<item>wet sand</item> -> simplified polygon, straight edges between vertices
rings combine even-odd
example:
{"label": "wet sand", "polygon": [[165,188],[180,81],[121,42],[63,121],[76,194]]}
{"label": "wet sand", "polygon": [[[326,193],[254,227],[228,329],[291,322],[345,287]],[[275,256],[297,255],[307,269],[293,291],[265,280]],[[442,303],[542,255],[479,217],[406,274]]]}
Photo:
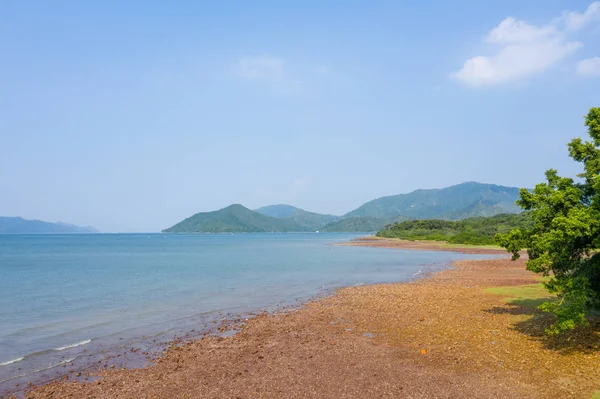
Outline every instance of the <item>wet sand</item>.
{"label": "wet sand", "polygon": [[179,345],[174,344],[154,365],[134,370],[117,369],[100,371],[98,380],[91,382],[58,381],[32,390],[27,396],[32,398],[426,398],[589,398],[600,385],[600,323],[595,319],[591,328],[556,339],[545,337],[543,329],[551,320],[533,308],[507,303],[504,297],[486,292],[487,287],[512,286],[536,283],[536,276],[524,270],[524,261],[499,260],[457,261],[452,268],[413,282],[343,288],[334,295],[311,302],[298,310],[276,314],[262,314],[245,322],[238,334],[226,338],[213,336]]}

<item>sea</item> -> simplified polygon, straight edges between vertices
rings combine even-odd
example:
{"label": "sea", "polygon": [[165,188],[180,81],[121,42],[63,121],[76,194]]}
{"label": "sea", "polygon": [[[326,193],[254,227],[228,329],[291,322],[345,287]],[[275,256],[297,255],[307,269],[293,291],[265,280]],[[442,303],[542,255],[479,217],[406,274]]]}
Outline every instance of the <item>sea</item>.
{"label": "sea", "polygon": [[330,293],[337,287],[404,281],[416,278],[430,271],[446,267],[454,260],[475,257],[451,252],[413,251],[336,245],[364,235],[356,233],[263,233],[257,234],[84,234],[56,235],[0,235],[0,396],[22,389],[29,383],[39,384],[82,370],[92,370],[112,364],[129,367],[142,366],[147,360],[146,354],[159,353],[168,342],[178,337],[192,337],[215,330],[218,325],[229,318],[244,317],[261,310],[276,311],[285,307],[299,305],[313,297]]}

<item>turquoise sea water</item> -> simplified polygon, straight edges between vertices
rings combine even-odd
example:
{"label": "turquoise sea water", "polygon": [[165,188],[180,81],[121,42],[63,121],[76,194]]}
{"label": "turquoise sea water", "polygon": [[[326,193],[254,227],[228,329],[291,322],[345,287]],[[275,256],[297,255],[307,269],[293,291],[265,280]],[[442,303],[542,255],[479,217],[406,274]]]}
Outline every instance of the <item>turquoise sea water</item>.
{"label": "turquoise sea water", "polygon": [[443,267],[453,260],[470,257],[456,253],[391,250],[333,245],[354,238],[360,234],[308,234],[173,235],[147,234],[48,235],[0,235],[0,394],[17,383],[40,382],[58,376],[65,367],[89,367],[118,352],[150,342],[162,342],[190,330],[204,331],[226,316],[262,309],[273,309],[282,304],[294,304],[330,289],[342,286],[408,280],[431,268]]}

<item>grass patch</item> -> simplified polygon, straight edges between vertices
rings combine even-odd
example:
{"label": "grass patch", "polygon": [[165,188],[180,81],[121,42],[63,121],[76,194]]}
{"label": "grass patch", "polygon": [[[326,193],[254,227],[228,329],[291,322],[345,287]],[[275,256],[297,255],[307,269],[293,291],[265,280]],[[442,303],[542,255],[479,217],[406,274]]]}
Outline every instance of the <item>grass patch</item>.
{"label": "grass patch", "polygon": [[593,394],[591,399],[600,399],[600,391],[597,391]]}
{"label": "grass patch", "polygon": [[454,248],[458,249],[465,248],[476,248],[480,249],[505,250],[504,248],[496,245],[480,245],[466,244],[448,243],[447,241],[427,240],[411,240],[399,238],[393,238],[377,237],[371,236],[367,239],[390,241],[408,242],[421,243],[425,244],[432,245],[442,248]]}
{"label": "grass patch", "polygon": [[555,299],[555,297],[546,290],[540,282],[536,284],[530,284],[518,286],[496,287],[485,289],[484,292],[497,295],[503,296],[505,301],[511,304],[528,308],[536,308],[541,304]]}
{"label": "grass patch", "polygon": [[474,248],[485,249],[500,250],[504,250],[505,252],[505,248],[495,245],[483,245],[461,244],[456,244],[445,242],[438,242],[438,243],[440,247],[449,248]]}

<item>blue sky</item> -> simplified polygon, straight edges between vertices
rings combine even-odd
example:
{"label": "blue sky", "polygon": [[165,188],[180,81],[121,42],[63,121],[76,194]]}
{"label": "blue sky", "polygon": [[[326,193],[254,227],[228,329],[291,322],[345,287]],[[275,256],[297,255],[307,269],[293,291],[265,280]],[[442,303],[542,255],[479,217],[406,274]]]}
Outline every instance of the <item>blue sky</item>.
{"label": "blue sky", "polygon": [[473,181],[530,187],[543,179],[543,172],[552,166],[565,175],[577,174],[579,166],[567,157],[566,144],[572,137],[585,135],[583,116],[590,107],[600,105],[600,2],[547,0],[389,2],[345,1],[234,2],[158,1],[7,1],[0,2],[0,215],[93,225],[104,231],[159,231],[194,213],[240,203],[252,208],[275,203],[288,203],[317,212],[342,214],[376,197]]}

